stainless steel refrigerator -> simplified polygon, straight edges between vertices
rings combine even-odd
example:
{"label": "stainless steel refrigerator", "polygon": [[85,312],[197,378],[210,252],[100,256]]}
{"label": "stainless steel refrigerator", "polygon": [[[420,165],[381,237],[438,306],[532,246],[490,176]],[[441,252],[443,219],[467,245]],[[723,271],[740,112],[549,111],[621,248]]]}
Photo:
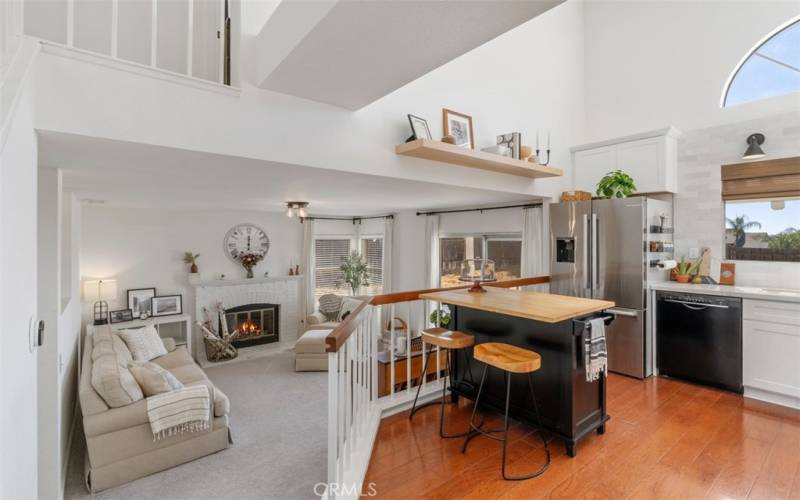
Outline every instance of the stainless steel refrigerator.
{"label": "stainless steel refrigerator", "polygon": [[550,205],[550,292],[556,294],[609,300],[615,302],[616,320],[606,329],[609,371],[644,379],[652,374],[652,341],[647,338],[646,317],[647,266],[645,248],[646,243],[647,199],[643,197],[558,203]]}

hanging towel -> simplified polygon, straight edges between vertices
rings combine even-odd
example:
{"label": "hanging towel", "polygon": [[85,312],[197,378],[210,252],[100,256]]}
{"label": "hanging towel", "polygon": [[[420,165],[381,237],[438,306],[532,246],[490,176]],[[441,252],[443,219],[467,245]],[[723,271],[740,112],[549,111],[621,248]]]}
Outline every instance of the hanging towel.
{"label": "hanging towel", "polygon": [[602,373],[607,373],[607,348],[605,332],[605,322],[603,318],[594,318],[589,321],[590,329],[589,335],[585,336],[584,347],[584,354],[586,373],[586,379],[589,383],[600,378]]}

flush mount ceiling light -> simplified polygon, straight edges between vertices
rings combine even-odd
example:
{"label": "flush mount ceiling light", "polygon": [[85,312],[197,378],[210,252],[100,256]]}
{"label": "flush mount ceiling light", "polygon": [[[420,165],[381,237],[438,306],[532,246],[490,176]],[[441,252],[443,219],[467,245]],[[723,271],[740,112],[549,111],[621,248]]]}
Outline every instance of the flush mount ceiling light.
{"label": "flush mount ceiling light", "polygon": [[760,147],[765,141],[765,136],[760,133],[756,133],[749,135],[746,141],[748,147],[742,159],[749,160],[762,158],[766,156],[764,152]]}
{"label": "flush mount ceiling light", "polygon": [[307,217],[306,208],[309,204],[309,202],[287,202],[286,216],[291,218],[296,216],[300,218],[304,218]]}

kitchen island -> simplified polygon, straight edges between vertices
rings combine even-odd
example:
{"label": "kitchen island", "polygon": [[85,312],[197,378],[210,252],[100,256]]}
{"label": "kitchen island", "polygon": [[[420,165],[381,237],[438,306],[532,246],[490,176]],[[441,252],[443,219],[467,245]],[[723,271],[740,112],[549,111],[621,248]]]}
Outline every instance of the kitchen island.
{"label": "kitchen island", "polygon": [[[589,332],[588,320],[601,315],[609,322],[614,315],[601,312],[614,306],[614,302],[541,293],[487,287],[485,293],[471,293],[465,290],[443,291],[424,294],[419,297],[451,306],[453,319],[449,327],[475,336],[476,344],[488,342],[502,342],[535,351],[542,356],[542,366],[533,376],[542,422],[546,430],[564,440],[568,456],[575,456],[578,441],[593,431],[603,434],[608,416],[606,412],[606,380],[604,375],[594,382],[587,382],[584,366],[583,343]],[[482,367],[472,357],[472,349],[464,350],[469,358],[468,364],[462,355],[454,356],[452,394],[455,399],[461,396],[474,400]],[[515,419],[535,424],[533,406],[524,377],[512,377],[510,413]],[[504,373],[490,368],[481,397],[481,406],[492,408],[502,413],[505,399]]]}

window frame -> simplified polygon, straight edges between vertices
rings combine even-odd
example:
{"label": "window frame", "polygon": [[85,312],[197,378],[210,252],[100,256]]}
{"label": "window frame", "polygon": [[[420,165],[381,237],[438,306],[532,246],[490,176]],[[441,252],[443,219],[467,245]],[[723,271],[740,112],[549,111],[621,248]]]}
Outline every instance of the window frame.
{"label": "window frame", "polygon": [[[790,197],[751,198],[737,199],[722,199],[722,234],[723,260],[735,262],[761,262],[784,263],[796,263],[800,261],[789,259],[746,258],[730,256],[728,245],[728,228],[727,224],[728,216],[728,204],[751,203],[770,203],[774,201],[795,201],[800,202],[800,197],[796,196]],[[759,250],[765,250],[770,249],[775,253],[780,253],[782,249],[772,249],[769,247],[750,247],[744,246],[739,248],[755,250],[757,254]],[[764,240],[767,245],[769,240]],[[769,235],[767,232],[767,237],[776,235]]]}
{"label": "window frame", "polygon": [[[720,108],[728,108],[727,101],[730,89],[743,67],[750,59],[754,55],[766,44],[779,34],[790,27],[800,22],[800,15],[790,19],[780,25],[756,42],[750,50],[746,52],[736,65],[723,86],[722,93],[720,99]],[[745,104],[771,98],[776,98],[795,93],[800,92],[800,89],[789,93],[766,97],[752,101],[747,101],[729,105],[734,106],[741,104]]]}
{"label": "window frame", "polygon": [[[357,238],[354,238],[360,254],[362,251],[362,246],[365,240],[381,240],[381,278],[380,291],[373,294],[368,291],[366,295],[379,295],[383,293],[384,286],[384,282],[383,278],[385,273],[385,259],[384,259],[386,250],[385,241],[385,235],[382,233],[369,233],[365,234],[359,234]],[[362,254],[362,257],[367,258],[367,262],[369,263],[368,258]],[[368,289],[373,285],[369,284],[366,288]]]}
{"label": "window frame", "polygon": [[[353,250],[354,243],[357,240],[350,234],[325,234],[323,235],[315,235],[314,238],[314,292],[315,299],[319,299],[320,296],[332,292],[327,292],[320,294],[316,293],[320,287],[317,278],[317,265],[318,261],[316,251],[316,245],[318,240],[349,240],[348,253],[349,255]],[[336,293],[342,290],[336,289]]]}
{"label": "window frame", "polygon": [[[466,233],[462,232],[446,233],[440,233],[438,237],[440,248],[442,239],[469,238],[481,238],[482,243],[481,248],[481,252],[482,258],[488,258],[488,247],[489,241],[516,241],[520,242],[520,267],[523,259],[522,249],[523,237],[522,232],[509,232],[486,232]],[[438,280],[440,287],[442,282],[442,260],[443,256],[440,249],[439,255],[438,272]]]}

